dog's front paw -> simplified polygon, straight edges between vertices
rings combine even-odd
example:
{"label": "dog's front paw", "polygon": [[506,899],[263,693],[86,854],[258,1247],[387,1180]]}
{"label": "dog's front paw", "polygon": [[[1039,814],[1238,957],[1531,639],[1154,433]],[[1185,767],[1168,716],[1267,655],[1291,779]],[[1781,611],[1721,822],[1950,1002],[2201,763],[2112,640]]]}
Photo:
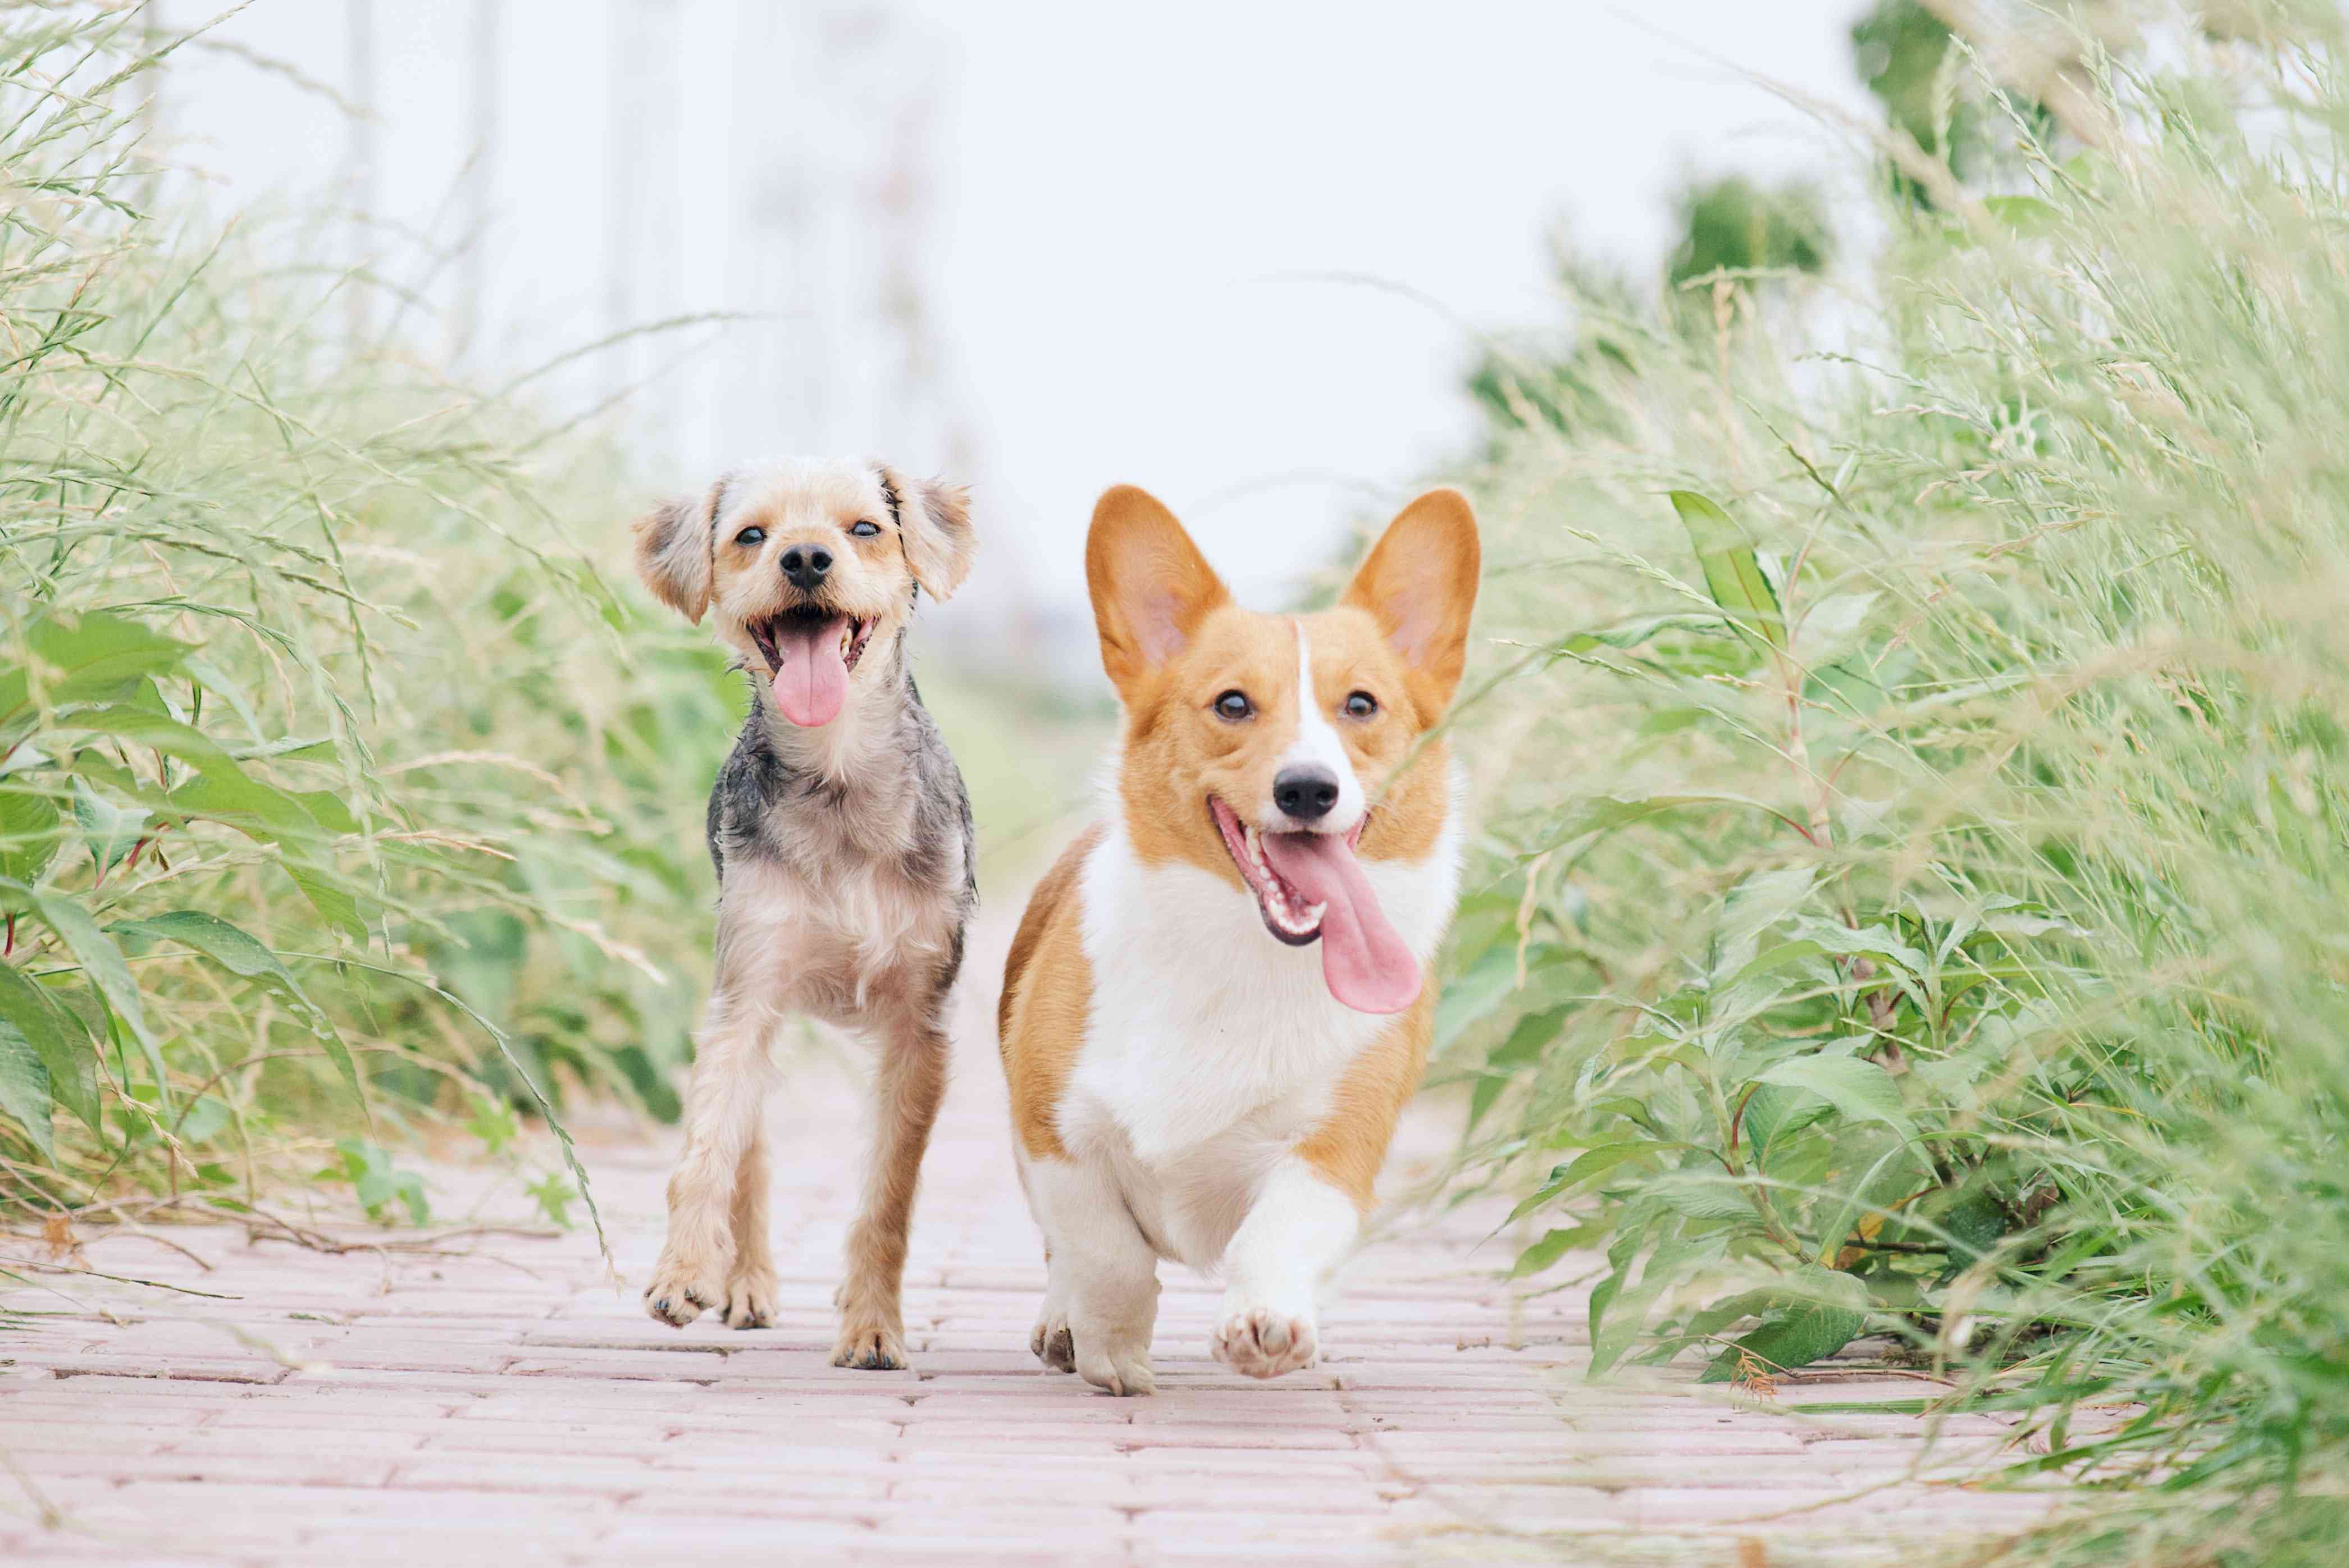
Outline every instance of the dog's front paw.
{"label": "dog's front paw", "polygon": [[1147,1338],[1125,1337],[1111,1332],[1089,1333],[1071,1329],[1073,1369],[1089,1384],[1116,1397],[1149,1396],[1154,1393],[1154,1376],[1151,1366]]}
{"label": "dog's front paw", "polygon": [[1213,1334],[1212,1349],[1215,1358],[1237,1372],[1257,1378],[1269,1378],[1314,1365],[1319,1357],[1316,1324],[1309,1315],[1295,1315],[1277,1308],[1252,1306],[1228,1311]]}
{"label": "dog's front paw", "polygon": [[907,1362],[901,1326],[869,1319],[862,1320],[853,1317],[844,1323],[832,1357],[832,1366],[866,1370],[896,1370],[905,1368]]}
{"label": "dog's front paw", "polygon": [[1051,1371],[1071,1372],[1076,1370],[1072,1335],[1066,1315],[1048,1300],[1031,1333],[1030,1351]]}
{"label": "dog's front paw", "polygon": [[695,1265],[665,1251],[643,1295],[647,1310],[652,1317],[680,1329],[694,1321],[706,1309],[724,1306],[729,1296],[722,1271],[711,1266]]}
{"label": "dog's front paw", "polygon": [[724,1320],[730,1328],[740,1330],[771,1328],[778,1315],[779,1288],[772,1270],[763,1268],[739,1272],[728,1284],[723,1307]]}

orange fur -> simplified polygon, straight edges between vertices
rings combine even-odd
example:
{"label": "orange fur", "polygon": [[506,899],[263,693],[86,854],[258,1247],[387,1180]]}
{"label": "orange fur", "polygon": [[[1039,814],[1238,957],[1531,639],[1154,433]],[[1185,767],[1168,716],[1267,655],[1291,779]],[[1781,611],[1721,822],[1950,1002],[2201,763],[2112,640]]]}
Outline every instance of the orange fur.
{"label": "orange fur", "polygon": [[1081,913],[1078,882],[1084,860],[1103,835],[1096,824],[1069,847],[1036,888],[1011,945],[998,1010],[999,1048],[1009,1085],[1016,1132],[1030,1158],[1066,1158],[1054,1121],[1057,1105],[1084,1035],[1092,984],[1079,934]]}

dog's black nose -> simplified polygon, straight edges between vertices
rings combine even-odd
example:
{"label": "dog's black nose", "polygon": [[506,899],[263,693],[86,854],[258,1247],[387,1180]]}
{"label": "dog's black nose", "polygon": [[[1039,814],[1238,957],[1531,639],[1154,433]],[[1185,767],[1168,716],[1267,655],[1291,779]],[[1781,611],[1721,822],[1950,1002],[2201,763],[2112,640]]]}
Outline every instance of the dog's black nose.
{"label": "dog's black nose", "polygon": [[833,562],[832,552],[820,546],[803,546],[794,545],[784,551],[780,562],[787,580],[802,591],[812,591],[821,584]]}
{"label": "dog's black nose", "polygon": [[1293,819],[1309,821],[1321,819],[1335,806],[1341,789],[1336,775],[1325,766],[1307,766],[1284,769],[1276,776],[1273,788],[1274,803],[1281,811]]}

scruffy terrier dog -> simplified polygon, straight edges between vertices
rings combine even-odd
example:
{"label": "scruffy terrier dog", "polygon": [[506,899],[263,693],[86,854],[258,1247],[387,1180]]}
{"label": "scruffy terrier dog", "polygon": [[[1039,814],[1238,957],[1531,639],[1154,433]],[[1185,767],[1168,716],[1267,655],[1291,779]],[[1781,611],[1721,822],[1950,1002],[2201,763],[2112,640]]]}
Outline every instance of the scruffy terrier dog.
{"label": "scruffy terrier dog", "polygon": [[709,800],[708,841],[720,882],[713,993],[700,1029],[685,1118],[686,1148],[668,1186],[669,1232],[645,1300],[653,1317],[682,1328],[708,1308],[737,1329],[765,1327],[775,1318],[777,1286],[770,1251],[761,1107],[775,1075],[769,1039],[787,1014],[808,1014],[869,1038],[876,1047],[875,1128],[860,1212],[850,1232],[833,1366],[889,1370],[905,1365],[899,1294],[919,1167],[944,1088],[948,1047],[943,1016],[975,900],[972,820],[962,778],[915,688],[904,643],[920,590],[945,600],[967,575],[972,551],[967,493],[960,486],[910,480],[885,466],[793,458],[732,470],[699,497],[666,503],[636,525],[636,563],[657,596],[698,624],[706,613],[750,679],[755,704]]}

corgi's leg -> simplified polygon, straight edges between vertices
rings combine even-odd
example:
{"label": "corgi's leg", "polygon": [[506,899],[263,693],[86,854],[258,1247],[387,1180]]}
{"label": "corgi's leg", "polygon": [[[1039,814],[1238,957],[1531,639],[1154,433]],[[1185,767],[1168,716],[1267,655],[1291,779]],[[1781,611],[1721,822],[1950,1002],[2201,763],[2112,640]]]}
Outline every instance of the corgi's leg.
{"label": "corgi's leg", "polygon": [[848,1237],[846,1274],[836,1298],[842,1325],[832,1359],[833,1366],[874,1370],[900,1369],[906,1364],[902,1322],[901,1287],[920,1166],[945,1088],[949,1044],[928,1007],[883,1025],[873,1090],[874,1128],[861,1209]]}
{"label": "corgi's leg", "polygon": [[1343,1256],[1357,1234],[1359,1220],[1355,1202],[1305,1160],[1291,1155],[1276,1166],[1225,1251],[1227,1284],[1211,1344],[1215,1358],[1247,1375],[1265,1379],[1313,1365],[1319,1355],[1317,1291],[1323,1277]]}
{"label": "corgi's leg", "polygon": [[1061,1354],[1087,1382],[1115,1395],[1148,1395],[1155,1388],[1149,1358],[1159,1294],[1155,1252],[1140,1232],[1108,1172],[1092,1162],[1049,1158],[1024,1161],[1027,1189],[1046,1244],[1050,1281],[1044,1314],[1032,1344],[1050,1366],[1057,1343],[1066,1340]]}
{"label": "corgi's leg", "polygon": [[[681,1328],[709,1307],[730,1311],[730,1280],[736,1273],[735,1219],[747,1166],[755,1166],[763,1210],[763,1161],[759,1153],[761,1116],[773,1070],[765,1048],[769,1010],[722,985],[713,997],[697,1040],[697,1054],[685,1109],[685,1149],[668,1185],[669,1226],[667,1240],[644,1297],[650,1315]],[[756,1246],[761,1260],[765,1253],[762,1220]]]}

